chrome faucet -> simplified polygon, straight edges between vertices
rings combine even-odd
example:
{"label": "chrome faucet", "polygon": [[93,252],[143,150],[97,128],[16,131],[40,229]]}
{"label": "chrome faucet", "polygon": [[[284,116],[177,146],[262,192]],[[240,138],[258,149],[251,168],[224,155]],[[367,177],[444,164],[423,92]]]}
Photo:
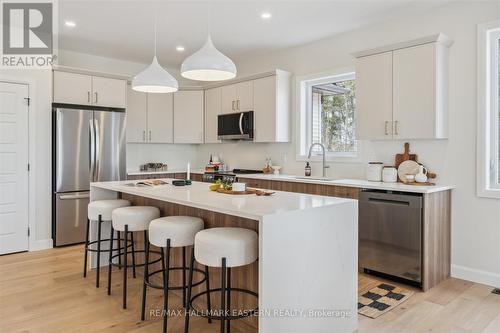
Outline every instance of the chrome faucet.
{"label": "chrome faucet", "polygon": [[310,159],[312,154],[312,150],[314,146],[320,146],[322,149],[322,162],[323,178],[326,178],[326,169],[330,167],[325,164],[325,148],[323,144],[321,143],[312,143],[309,149],[308,155],[308,159]]}

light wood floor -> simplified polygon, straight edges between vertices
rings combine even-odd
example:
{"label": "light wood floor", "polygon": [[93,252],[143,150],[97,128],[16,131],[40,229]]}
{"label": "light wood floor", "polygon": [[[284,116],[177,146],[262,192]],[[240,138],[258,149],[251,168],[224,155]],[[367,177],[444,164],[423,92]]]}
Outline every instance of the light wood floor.
{"label": "light wood floor", "polygon": [[[139,320],[141,278],[129,279],[128,310],[121,310],[121,274],[114,274],[114,293],[110,296],[106,295],[106,274],[102,274],[101,289],[95,289],[95,272],[91,272],[86,279],[82,278],[83,252],[82,245],[36,252],[15,254],[0,257],[0,332],[39,332],[46,333],[71,332],[161,332],[161,318],[149,317],[144,323]],[[500,332],[500,297],[491,293],[491,287],[456,279],[450,279],[425,293],[418,292],[407,301],[391,311],[374,320],[359,315],[359,332],[481,332],[496,333]],[[190,332],[219,332],[217,322],[209,326],[202,318],[193,318]],[[149,293],[148,307],[161,309],[162,295],[160,290],[154,290]],[[361,275],[359,279],[360,292],[370,289],[379,282],[371,277]],[[169,332],[183,332],[183,318],[174,318],[169,321]],[[173,307],[181,309],[180,297],[174,295],[169,299]]]}

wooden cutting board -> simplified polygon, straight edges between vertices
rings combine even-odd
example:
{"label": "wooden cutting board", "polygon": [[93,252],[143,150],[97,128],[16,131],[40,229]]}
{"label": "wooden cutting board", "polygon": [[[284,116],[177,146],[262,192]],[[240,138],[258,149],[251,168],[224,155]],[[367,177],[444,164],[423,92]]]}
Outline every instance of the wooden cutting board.
{"label": "wooden cutting board", "polygon": [[265,191],[254,189],[248,188],[244,191],[235,191],[223,189],[221,188],[222,189],[217,189],[216,192],[221,193],[233,195],[243,195],[254,194],[258,196],[269,196],[275,193],[276,192],[269,191]]}
{"label": "wooden cutting board", "polygon": [[410,160],[417,161],[417,155],[415,154],[410,154],[410,145],[408,142],[404,144],[404,153],[402,154],[396,154],[395,159],[395,165],[396,169],[398,168],[401,163],[407,160]]}

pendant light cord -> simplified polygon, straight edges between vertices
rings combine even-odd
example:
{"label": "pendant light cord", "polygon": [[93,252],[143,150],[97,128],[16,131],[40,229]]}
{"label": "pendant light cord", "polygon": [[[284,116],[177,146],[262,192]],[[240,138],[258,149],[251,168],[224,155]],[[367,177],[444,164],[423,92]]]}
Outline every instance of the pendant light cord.
{"label": "pendant light cord", "polygon": [[154,19],[154,55],[156,58],[157,52],[157,17],[156,12],[155,10]]}

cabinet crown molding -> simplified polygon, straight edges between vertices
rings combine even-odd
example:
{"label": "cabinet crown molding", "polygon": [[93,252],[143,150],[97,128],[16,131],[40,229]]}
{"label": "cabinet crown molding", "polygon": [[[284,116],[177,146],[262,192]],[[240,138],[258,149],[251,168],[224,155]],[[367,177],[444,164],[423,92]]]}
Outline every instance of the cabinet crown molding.
{"label": "cabinet crown molding", "polygon": [[432,43],[436,43],[448,47],[453,44],[453,40],[449,38],[449,37],[442,33],[432,35],[423,37],[407,41],[397,43],[384,46],[356,52],[350,54],[354,57],[358,58],[378,54],[392,51],[405,48],[426,44]]}

